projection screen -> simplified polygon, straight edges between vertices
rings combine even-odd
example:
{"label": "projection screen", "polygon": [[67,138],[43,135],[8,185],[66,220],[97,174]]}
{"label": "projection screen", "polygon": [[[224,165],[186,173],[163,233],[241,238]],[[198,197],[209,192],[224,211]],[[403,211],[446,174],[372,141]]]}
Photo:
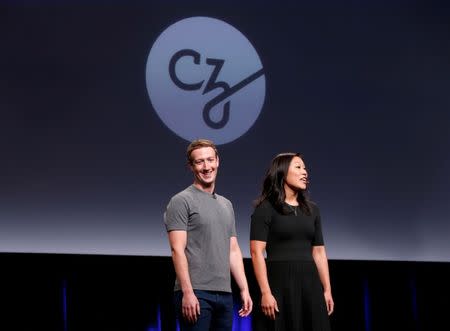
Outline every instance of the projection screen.
{"label": "projection screen", "polygon": [[320,206],[326,248],[330,259],[430,261],[450,261],[450,175],[450,129],[450,10],[436,1],[317,1],[258,1],[238,2],[230,1],[69,1],[25,1],[0,4],[0,103],[1,115],[0,252],[100,254],[169,256],[170,252],[162,216],[170,197],[192,183],[192,175],[186,165],[185,151],[190,139],[209,138],[217,142],[221,160],[216,191],[233,201],[240,247],[248,258],[249,224],[254,202],[269,162],[277,153],[291,151],[302,153],[310,176],[309,196]]}

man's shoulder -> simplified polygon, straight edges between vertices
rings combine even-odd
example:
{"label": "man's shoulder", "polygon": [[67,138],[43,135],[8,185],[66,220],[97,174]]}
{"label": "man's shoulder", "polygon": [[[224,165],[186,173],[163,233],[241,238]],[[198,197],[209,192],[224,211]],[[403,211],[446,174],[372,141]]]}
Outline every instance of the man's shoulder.
{"label": "man's shoulder", "polygon": [[191,201],[194,195],[194,193],[191,186],[188,186],[188,187],[172,196],[170,200],[170,202],[182,202]]}
{"label": "man's shoulder", "polygon": [[215,193],[215,195],[218,200],[223,202],[228,205],[232,206],[232,202],[229,199],[222,195]]}

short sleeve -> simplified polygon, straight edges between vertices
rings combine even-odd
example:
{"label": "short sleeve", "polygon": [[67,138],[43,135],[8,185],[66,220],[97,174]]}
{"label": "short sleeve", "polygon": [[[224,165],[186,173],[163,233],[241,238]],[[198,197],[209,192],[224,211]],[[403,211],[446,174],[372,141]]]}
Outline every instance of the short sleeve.
{"label": "short sleeve", "polygon": [[189,209],[188,204],[186,200],[179,196],[174,196],[169,202],[167,206],[166,210],[164,214],[164,221],[167,231],[182,230],[187,231],[189,216]]}
{"label": "short sleeve", "polygon": [[260,204],[260,205],[256,207],[251,217],[250,240],[255,240],[267,242],[269,233],[270,226],[272,215],[272,208],[269,202],[265,201]]}
{"label": "short sleeve", "polygon": [[322,232],[321,219],[320,212],[317,206],[313,205],[314,225],[315,230],[314,233],[314,237],[312,241],[312,246],[323,246],[324,244],[323,236]]}
{"label": "short sleeve", "polygon": [[230,237],[237,237],[237,234],[235,220],[235,215],[233,207],[231,202],[229,202],[230,206],[230,209],[232,213],[232,219],[233,217],[232,223]]}

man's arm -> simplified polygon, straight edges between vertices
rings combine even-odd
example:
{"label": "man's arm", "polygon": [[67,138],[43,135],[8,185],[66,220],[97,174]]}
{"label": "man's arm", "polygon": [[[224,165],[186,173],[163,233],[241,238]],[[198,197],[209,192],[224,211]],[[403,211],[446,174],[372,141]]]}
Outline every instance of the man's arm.
{"label": "man's arm", "polygon": [[185,254],[185,250],[187,241],[187,232],[175,230],[168,232],[170,247],[171,245],[172,258],[177,278],[180,284],[183,295],[182,302],[182,313],[185,319],[191,322],[195,322],[200,314],[200,306],[198,300],[193,291],[188,269],[188,262]]}
{"label": "man's arm", "polygon": [[240,293],[242,302],[242,307],[239,312],[239,316],[244,317],[248,316],[251,313],[253,304],[250,296],[246,277],[243,262],[242,254],[236,237],[232,236],[230,239],[230,264],[231,272],[237,284],[240,289]]}

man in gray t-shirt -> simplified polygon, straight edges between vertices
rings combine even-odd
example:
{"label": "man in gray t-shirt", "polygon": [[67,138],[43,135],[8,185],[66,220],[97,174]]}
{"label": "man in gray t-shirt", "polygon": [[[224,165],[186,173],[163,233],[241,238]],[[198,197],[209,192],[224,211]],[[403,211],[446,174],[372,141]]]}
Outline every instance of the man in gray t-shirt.
{"label": "man in gray t-shirt", "polygon": [[164,220],[168,233],[176,275],[175,290],[175,303],[182,330],[231,330],[233,317],[233,301],[231,293],[230,272],[239,286],[243,306],[239,312],[240,317],[248,316],[252,309],[252,301],[250,297],[242,259],[241,251],[237,242],[233,207],[229,200],[215,193],[215,183],[219,162],[219,158],[216,147],[211,141],[202,139],[191,142],[187,150],[187,155],[189,166],[194,176],[194,183],[186,189],[172,197],[164,215]]}

